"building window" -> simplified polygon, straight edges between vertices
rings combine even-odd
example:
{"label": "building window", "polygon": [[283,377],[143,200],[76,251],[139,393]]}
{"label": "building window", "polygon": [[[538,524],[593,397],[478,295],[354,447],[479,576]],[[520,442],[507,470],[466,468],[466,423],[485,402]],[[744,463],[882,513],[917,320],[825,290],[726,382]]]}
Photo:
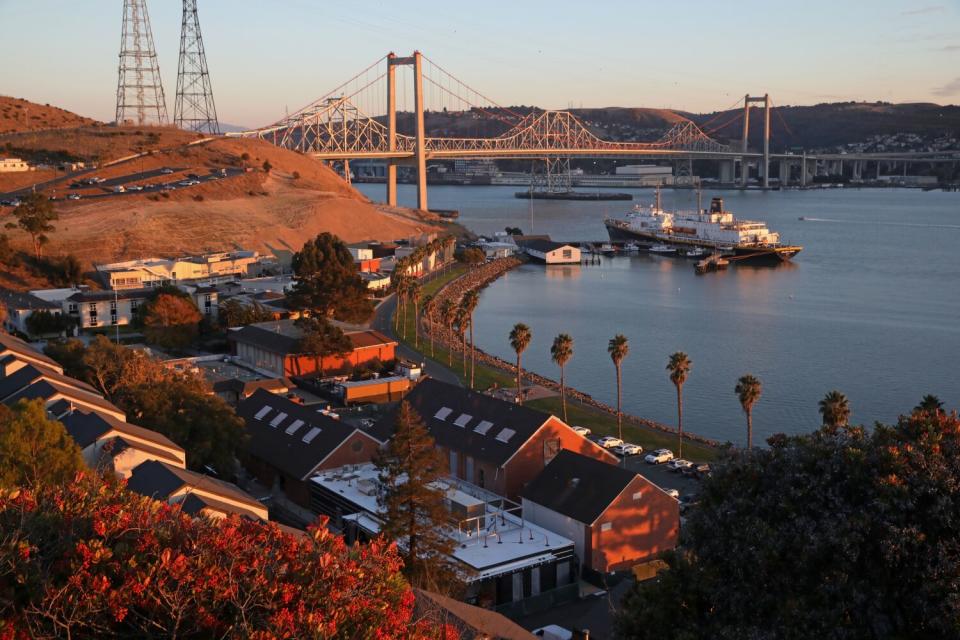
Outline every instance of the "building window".
{"label": "building window", "polygon": [[78,305],[75,303],[69,303],[68,308],[68,312],[71,314],[77,314],[78,312]]}
{"label": "building window", "polygon": [[642,499],[642,492],[640,491],[636,491],[638,492],[633,493],[633,500],[638,500]]}
{"label": "building window", "polygon": [[97,307],[97,303],[89,303],[88,307],[88,311],[90,319],[95,322],[97,319],[98,311]]}
{"label": "building window", "polygon": [[557,456],[560,450],[561,446],[559,439],[548,439],[544,441],[544,463],[548,464],[551,460]]}
{"label": "building window", "polygon": [[131,300],[130,302],[130,306],[131,312],[136,312],[139,307],[139,301],[135,300]]}
{"label": "building window", "polygon": [[351,444],[351,448],[353,452],[358,453],[363,450],[363,442],[358,439]]}
{"label": "building window", "polygon": [[562,255],[564,259],[571,259],[572,257],[572,250],[568,249],[564,249],[562,252]]}
{"label": "building window", "polygon": [[604,532],[612,530],[613,523],[612,522],[602,523],[600,530]]}
{"label": "building window", "polygon": [[477,482],[478,486],[482,488],[485,487],[485,477],[484,468],[480,468],[478,471],[478,478]]}

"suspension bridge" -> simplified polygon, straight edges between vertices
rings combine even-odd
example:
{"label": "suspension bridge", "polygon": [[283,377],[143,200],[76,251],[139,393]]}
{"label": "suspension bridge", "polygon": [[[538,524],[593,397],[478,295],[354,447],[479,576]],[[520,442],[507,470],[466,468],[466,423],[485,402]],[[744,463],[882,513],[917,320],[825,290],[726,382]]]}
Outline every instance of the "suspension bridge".
{"label": "suspension bridge", "polygon": [[[684,159],[711,159],[720,161],[721,181],[733,182],[739,164],[740,184],[746,185],[750,161],[757,162],[764,188],[769,186],[770,160],[778,159],[781,181],[790,179],[792,169],[799,165],[801,183],[805,185],[812,162],[815,171],[817,161],[838,161],[832,157],[770,153],[772,102],[768,94],[761,97],[744,96],[743,109],[734,119],[705,130],[682,117],[660,138],[646,143],[602,140],[581,120],[568,111],[510,108],[501,106],[457,78],[418,51],[403,58],[390,53],[313,102],[270,125],[261,128],[227,135],[256,138],[323,160],[342,161],[349,176],[349,160],[371,159],[387,161],[387,204],[397,205],[397,164],[414,165],[417,177],[417,207],[427,210],[427,159],[487,158],[542,159],[597,157],[622,158],[645,157]],[[763,103],[763,151],[752,152],[748,145],[751,104]],[[743,134],[737,149],[710,136],[738,119],[743,119]],[[868,158],[890,162],[907,159],[899,157]],[[430,131],[442,131],[444,135],[426,135],[428,119]],[[850,155],[838,160],[867,160]],[[465,126],[463,113],[471,115]]]}

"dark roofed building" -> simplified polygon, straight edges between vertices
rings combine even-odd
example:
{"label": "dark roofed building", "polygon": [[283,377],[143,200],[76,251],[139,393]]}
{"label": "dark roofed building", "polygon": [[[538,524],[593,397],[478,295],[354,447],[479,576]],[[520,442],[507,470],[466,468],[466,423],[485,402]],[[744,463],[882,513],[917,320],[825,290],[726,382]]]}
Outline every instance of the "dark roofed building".
{"label": "dark roofed building", "polygon": [[375,330],[356,331],[345,333],[353,346],[352,352],[346,357],[328,356],[321,359],[311,355],[306,355],[298,348],[302,332],[293,320],[287,319],[254,324],[231,330],[228,334],[233,353],[248,365],[271,372],[278,376],[303,376],[321,371],[326,374],[348,371],[357,366],[368,363],[376,359],[384,362],[395,359],[396,341]]}
{"label": "dark roofed building", "polygon": [[[408,393],[406,400],[423,419],[436,442],[449,459],[450,474],[516,500],[524,485],[531,480],[563,449],[570,449],[601,460],[616,464],[617,459],[607,451],[576,433],[559,418],[527,407],[504,401],[467,389],[427,378]],[[385,440],[392,433],[396,411],[380,420],[374,429],[374,435]]]}
{"label": "dark roofed building", "polygon": [[[181,504],[187,513],[196,513],[202,510],[204,514],[213,517],[221,517],[234,514],[261,520],[268,520],[268,509],[257,500],[234,485],[204,475],[155,460],[151,460],[142,463],[135,468],[127,484],[128,489],[145,496],[164,501],[172,505]],[[202,502],[202,507],[197,501]]]}
{"label": "dark roofed building", "polygon": [[108,462],[116,474],[124,478],[129,477],[133,469],[146,460],[160,460],[182,468],[185,464],[185,451],[162,434],[117,419],[107,414],[74,410],[60,416],[60,420],[81,450],[87,464],[97,469]]}
{"label": "dark roofed building", "polygon": [[62,366],[54,360],[41,352],[35,349],[29,344],[9,334],[0,331],[0,358],[5,358],[12,355],[26,362],[41,364],[62,374],[63,370]]}
{"label": "dark roofed building", "polygon": [[38,311],[45,311],[58,317],[61,313],[60,305],[47,301],[32,294],[14,291],[0,288],[0,302],[6,307],[7,315],[2,328],[7,328],[26,334],[30,333],[27,327],[27,320],[34,313]]}
{"label": "dark roofed building", "polygon": [[[12,405],[21,399],[42,399],[49,411],[54,407],[66,407],[70,410],[75,409],[85,409],[101,412],[120,420],[126,420],[125,412],[98,394],[84,390],[72,385],[46,377],[42,377],[2,400],[4,404]],[[54,417],[60,417],[59,413],[54,413]]]}
{"label": "dark roofed building", "polygon": [[636,472],[569,451],[562,451],[521,492],[524,519],[574,540],[576,553],[583,567],[600,573],[626,569],[675,547],[679,528],[679,503],[660,488]]}
{"label": "dark roofed building", "polygon": [[309,478],[317,472],[345,465],[369,462],[383,443],[368,432],[319,412],[317,407],[306,406],[261,389],[239,404],[236,412],[244,419],[249,436],[244,462],[247,469],[265,486],[283,491],[289,499],[305,508],[310,506]]}

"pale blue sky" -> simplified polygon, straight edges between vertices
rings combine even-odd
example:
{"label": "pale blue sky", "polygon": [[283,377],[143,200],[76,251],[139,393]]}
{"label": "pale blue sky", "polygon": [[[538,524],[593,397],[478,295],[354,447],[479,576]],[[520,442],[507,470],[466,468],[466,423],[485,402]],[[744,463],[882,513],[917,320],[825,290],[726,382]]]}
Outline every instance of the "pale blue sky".
{"label": "pale blue sky", "polygon": [[[243,125],[263,125],[327,92],[390,50],[403,55],[417,48],[457,76],[502,104],[535,104],[543,107],[590,106],[642,106],[707,111],[724,108],[745,93],[770,93],[776,104],[803,104],[850,99],[960,103],[960,0],[806,0],[801,2],[641,1],[548,2],[539,0],[485,0],[481,2],[266,0],[200,0],[200,17],[220,120]],[[123,0],[0,0],[0,29],[7,58],[0,66],[0,93],[64,107],[105,121],[113,118]],[[180,1],[148,0],[148,4],[170,113],[173,109],[180,24]]]}

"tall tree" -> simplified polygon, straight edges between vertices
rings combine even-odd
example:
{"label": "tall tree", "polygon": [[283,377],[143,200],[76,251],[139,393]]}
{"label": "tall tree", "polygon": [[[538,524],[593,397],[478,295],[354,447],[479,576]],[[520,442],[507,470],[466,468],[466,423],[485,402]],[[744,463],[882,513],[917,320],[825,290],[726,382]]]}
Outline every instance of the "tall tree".
{"label": "tall tree", "polygon": [[683,431],[683,404],[682,391],[692,366],[692,362],[684,352],[676,352],[670,356],[666,369],[668,370],[670,379],[676,388],[678,417],[678,457],[682,457]]}
{"label": "tall tree", "polygon": [[[419,320],[418,322],[419,312],[418,308],[422,295],[422,289],[420,283],[415,280],[410,283],[407,293],[408,299],[413,303],[414,309],[414,330],[415,348],[418,348],[419,342]],[[407,313],[405,309],[404,316],[404,333],[406,333],[406,327]]]}
{"label": "tall tree", "polygon": [[836,390],[832,390],[825,395],[818,403],[819,411],[822,417],[823,425],[831,429],[837,429],[848,425],[851,412],[848,398],[842,393]]}
{"label": "tall tree", "polygon": [[29,400],[21,399],[11,408],[0,404],[0,488],[51,486],[62,486],[72,481],[74,477],[84,466],[80,451],[73,438],[69,436],[63,424],[48,417],[43,401],[39,399]]}
{"label": "tall tree", "polygon": [[315,356],[316,368],[320,376],[324,376],[323,358],[332,356],[345,357],[353,351],[353,344],[341,329],[322,317],[302,317],[295,321],[295,326],[302,332],[298,342],[298,349],[304,354]]}
{"label": "tall tree", "polygon": [[181,348],[185,347],[195,340],[199,333],[199,324],[203,317],[192,300],[185,296],[168,293],[161,293],[145,305],[143,318],[144,332],[147,341],[163,347],[174,348]]}
{"label": "tall tree", "polygon": [[413,586],[422,588],[448,590],[454,580],[449,557],[453,550],[453,540],[443,533],[450,521],[450,515],[445,505],[445,495],[436,484],[443,480],[448,472],[446,460],[418,414],[407,402],[401,402],[395,421],[395,431],[388,444],[375,461],[381,485],[379,501],[383,509],[384,524],[381,531],[386,540],[397,541],[404,564],[404,573]]}
{"label": "tall tree", "polygon": [[465,309],[461,306],[457,306],[456,311],[456,325],[461,344],[463,371],[464,379],[467,375],[467,345],[466,338],[468,326],[470,322],[470,318]]}
{"label": "tall tree", "polygon": [[551,347],[551,354],[552,360],[560,367],[560,386],[563,418],[566,423],[567,420],[567,410],[565,388],[565,366],[572,356],[574,342],[572,337],[564,332],[555,337]]}
{"label": "tall tree", "polygon": [[943,409],[943,403],[936,395],[928,394],[923,396],[920,403],[914,408],[914,412],[926,412],[934,414],[942,413]]}
{"label": "tall tree", "polygon": [[56,230],[52,222],[58,220],[58,215],[46,195],[41,192],[33,192],[23,197],[19,206],[14,210],[13,214],[17,221],[16,223],[10,222],[5,225],[8,229],[19,228],[29,234],[33,242],[35,258],[40,259],[42,252],[42,247],[49,241],[48,234]]}
{"label": "tall tree", "polygon": [[618,334],[609,340],[607,351],[615,367],[616,376],[617,398],[617,411],[618,437],[622,440],[623,436],[622,427],[622,363],[629,353],[629,341],[623,334]]}
{"label": "tall tree", "polygon": [[434,326],[433,328],[436,312],[436,306],[434,300],[434,296],[431,294],[427,294],[423,300],[423,314],[426,320],[426,326],[430,341],[430,353],[431,357],[434,357],[435,353],[434,347],[435,343]]}
{"label": "tall tree", "polygon": [[752,452],[729,450],[702,487],[699,503],[682,525],[682,549],[665,557],[669,567],[653,580],[637,583],[623,601],[616,631],[619,638],[804,639],[808,638],[859,639],[956,638],[960,612],[955,586],[960,572],[960,491],[960,421],[955,414],[918,412],[900,418],[897,425],[839,429],[823,428],[813,434],[771,437],[769,447]]}
{"label": "tall tree", "polygon": [[292,264],[297,280],[288,298],[292,308],[348,322],[361,322],[369,318],[373,308],[366,285],[360,277],[347,246],[335,235],[325,232],[306,243],[293,257]]}
{"label": "tall tree", "polygon": [[749,373],[740,378],[735,388],[735,392],[746,416],[747,426],[747,448],[752,450],[752,412],[755,404],[761,396],[762,392],[762,385],[759,379]]}
{"label": "tall tree", "polygon": [[519,404],[523,405],[522,376],[522,355],[529,345],[532,338],[532,334],[530,329],[526,324],[520,323],[516,323],[509,334],[510,345],[516,354],[516,372],[517,394],[517,400]]}
{"label": "tall tree", "polygon": [[475,348],[473,326],[473,315],[479,301],[479,294],[477,290],[473,289],[465,293],[460,303],[469,325],[470,341],[470,387],[474,389],[475,371]]}
{"label": "tall tree", "polygon": [[446,327],[450,338],[450,342],[448,346],[448,366],[452,366],[453,352],[455,348],[455,340],[454,325],[456,321],[458,306],[450,299],[448,298],[443,300],[442,304],[439,311],[443,323]]}

